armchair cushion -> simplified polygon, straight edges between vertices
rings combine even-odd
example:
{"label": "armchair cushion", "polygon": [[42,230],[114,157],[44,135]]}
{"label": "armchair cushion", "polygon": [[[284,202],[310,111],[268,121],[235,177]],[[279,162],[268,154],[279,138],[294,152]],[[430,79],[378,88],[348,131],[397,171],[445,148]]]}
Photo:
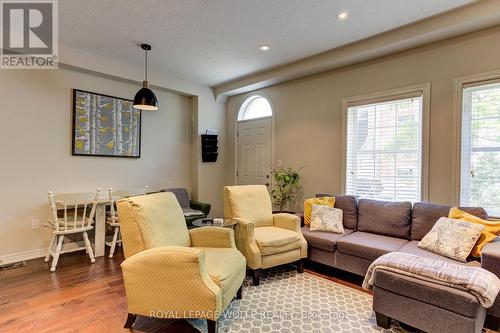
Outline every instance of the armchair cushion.
{"label": "armchair cushion", "polygon": [[262,255],[268,255],[280,253],[296,249],[300,249],[302,244],[302,238],[300,233],[286,229],[276,227],[272,226],[264,227],[255,228],[254,233],[256,242],[259,248]]}
{"label": "armchair cushion", "polygon": [[147,195],[130,197],[116,202],[121,223],[121,232],[125,255],[127,257],[144,250],[164,246],[190,246],[190,239],[181,208],[173,193],[156,193]]}
{"label": "armchair cushion", "polygon": [[239,218],[247,220],[253,223],[255,227],[271,226],[273,225],[272,204],[267,187],[263,185],[247,185],[243,186],[226,186],[224,195],[226,196],[225,201],[225,218]]}

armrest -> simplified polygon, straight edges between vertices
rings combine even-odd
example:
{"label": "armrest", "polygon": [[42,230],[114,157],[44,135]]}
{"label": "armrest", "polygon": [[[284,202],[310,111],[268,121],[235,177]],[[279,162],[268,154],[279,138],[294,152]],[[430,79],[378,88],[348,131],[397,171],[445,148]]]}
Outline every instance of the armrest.
{"label": "armrest", "polygon": [[299,233],[302,241],[301,250],[301,258],[307,258],[307,242],[302,234],[301,227],[301,218],[297,215],[286,213],[278,213],[273,215],[273,222],[275,227],[277,227],[293,231]]}
{"label": "armrest", "polygon": [[261,254],[255,239],[254,230],[254,224],[250,221],[239,218],[234,218],[238,222],[234,229],[235,235],[235,240],[237,249],[243,254],[247,262],[247,266],[253,269],[257,269],[261,267]]}
{"label": "armrest", "polygon": [[277,227],[287,229],[292,231],[301,232],[300,225],[301,227],[301,222],[300,217],[297,216],[292,214],[286,213],[278,213],[273,215],[273,222],[275,227]]}
{"label": "armrest", "polygon": [[187,247],[169,246],[150,249],[137,253],[123,261],[121,265],[128,304],[128,312],[146,316],[153,316],[157,313],[177,318],[196,317],[208,319],[214,319],[220,315],[222,308],[222,291],[210,278],[206,269],[205,254],[203,250]]}
{"label": "armrest", "polygon": [[191,242],[192,247],[202,247],[225,248],[232,248],[236,249],[236,247],[233,229],[220,227],[213,227],[208,226],[191,229],[189,231]]}
{"label": "armrest", "polygon": [[193,209],[202,211],[204,214],[208,216],[208,213],[209,215],[211,209],[211,205],[207,203],[198,202],[198,201],[191,200],[189,201],[190,205],[190,208]]}
{"label": "armrest", "polygon": [[481,267],[491,272],[500,277],[500,237],[497,237],[494,241],[485,245],[484,246],[481,251]]}

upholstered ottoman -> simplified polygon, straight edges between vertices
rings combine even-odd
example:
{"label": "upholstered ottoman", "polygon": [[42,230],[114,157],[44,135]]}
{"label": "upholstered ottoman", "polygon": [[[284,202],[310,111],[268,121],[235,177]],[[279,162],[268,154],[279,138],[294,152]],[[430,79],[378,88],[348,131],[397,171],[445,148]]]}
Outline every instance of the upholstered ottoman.
{"label": "upholstered ottoman", "polygon": [[481,332],[486,317],[486,309],[480,305],[476,297],[468,292],[384,270],[378,270],[374,272],[373,297],[373,309],[376,315],[377,325],[387,329],[390,325],[391,318],[429,333],[464,333]]}

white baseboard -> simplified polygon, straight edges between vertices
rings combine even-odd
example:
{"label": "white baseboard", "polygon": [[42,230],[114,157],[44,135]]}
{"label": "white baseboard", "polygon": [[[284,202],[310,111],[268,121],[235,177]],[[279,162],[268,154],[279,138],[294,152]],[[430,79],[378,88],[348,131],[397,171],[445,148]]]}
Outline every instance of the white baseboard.
{"label": "white baseboard", "polygon": [[38,249],[36,250],[31,250],[29,251],[10,254],[0,256],[0,265],[5,265],[9,264],[38,258],[45,257],[46,253],[47,253],[47,249]]}

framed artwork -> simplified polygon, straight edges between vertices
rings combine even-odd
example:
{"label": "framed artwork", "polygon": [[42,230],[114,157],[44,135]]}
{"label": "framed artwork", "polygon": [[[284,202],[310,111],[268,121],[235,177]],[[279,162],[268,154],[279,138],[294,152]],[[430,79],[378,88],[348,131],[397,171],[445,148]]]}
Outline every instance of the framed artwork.
{"label": "framed artwork", "polygon": [[73,119],[72,142],[72,155],[83,156],[94,156],[117,157],[139,158],[141,149],[141,111],[132,107],[134,101],[115,97],[81,90],[73,89]]}

